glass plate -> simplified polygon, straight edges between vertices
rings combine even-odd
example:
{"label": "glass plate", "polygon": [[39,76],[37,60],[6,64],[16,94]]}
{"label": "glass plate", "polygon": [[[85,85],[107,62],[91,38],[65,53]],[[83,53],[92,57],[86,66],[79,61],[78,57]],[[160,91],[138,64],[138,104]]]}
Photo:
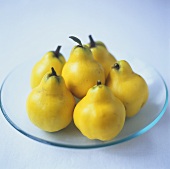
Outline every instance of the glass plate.
{"label": "glass plate", "polygon": [[75,127],[73,122],[66,128],[58,132],[52,133],[45,132],[41,130],[32,124],[29,119],[27,115],[26,108],[26,99],[30,91],[30,76],[31,70],[33,66],[36,62],[35,60],[31,60],[24,63],[15,68],[6,78],[3,83],[1,89],[1,109],[3,114],[6,119],[15,129],[29,138],[45,144],[61,147],[74,148],[94,148],[107,146],[116,144],[127,141],[140,135],[147,131],[157,123],[163,115],[167,107],[168,103],[168,92],[167,87],[162,77],[155,69],[151,67],[139,60],[134,58],[129,58],[125,60],[127,60],[131,65],[135,72],[143,76],[147,83],[149,87],[149,98],[146,104],[136,116],[132,118],[126,120],[124,127],[120,134],[115,138],[113,140],[104,142],[96,140],[90,140],[82,135],[79,130]]}

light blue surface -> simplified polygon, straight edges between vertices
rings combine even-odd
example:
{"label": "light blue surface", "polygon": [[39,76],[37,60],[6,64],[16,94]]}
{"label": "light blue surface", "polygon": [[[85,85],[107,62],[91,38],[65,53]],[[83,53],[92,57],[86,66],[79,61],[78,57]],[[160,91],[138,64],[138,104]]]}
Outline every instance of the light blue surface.
{"label": "light blue surface", "polygon": [[[59,43],[63,46],[61,50],[68,58],[69,52],[64,50],[69,46],[75,45],[68,37],[70,35],[77,35],[84,43],[88,43],[88,35],[92,34],[94,39],[101,40],[106,44],[109,50],[119,58],[123,58],[124,54],[139,58],[152,65],[158,70],[165,80],[169,90],[170,82],[169,72],[170,58],[170,1],[166,0],[141,0],[137,1],[133,0],[122,1],[111,0],[103,1],[91,0],[82,1],[70,0],[54,1],[56,0],[44,1],[19,0],[17,1],[8,0],[6,1],[0,0],[0,80],[1,84],[8,73],[18,64],[32,58],[39,58],[49,50],[54,50]],[[168,108],[161,120],[150,130],[141,136],[119,145],[111,146],[105,148],[92,150],[79,150],[59,148],[38,143],[27,138],[12,128],[0,112],[0,168],[5,168],[9,169],[14,168],[38,169],[57,168],[81,169],[90,168],[104,168],[108,169],[112,168],[121,169],[141,169],[145,168],[152,169],[164,169],[169,168],[170,148],[170,114],[169,101]]]}

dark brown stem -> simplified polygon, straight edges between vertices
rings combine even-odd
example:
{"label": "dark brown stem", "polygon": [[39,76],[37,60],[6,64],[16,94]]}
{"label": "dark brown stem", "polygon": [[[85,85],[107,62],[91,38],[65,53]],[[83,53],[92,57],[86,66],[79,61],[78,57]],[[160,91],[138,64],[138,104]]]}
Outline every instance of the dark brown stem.
{"label": "dark brown stem", "polygon": [[96,44],[91,35],[89,35],[90,43],[90,48],[96,47]]}
{"label": "dark brown stem", "polygon": [[56,57],[58,58],[60,54],[60,52],[61,46],[58,46],[56,50],[54,52]]}
{"label": "dark brown stem", "polygon": [[51,68],[52,74],[50,75],[54,76],[57,76],[55,69],[53,67]]}
{"label": "dark brown stem", "polygon": [[116,63],[111,67],[117,70],[121,69],[120,68],[120,65],[117,63]]}
{"label": "dark brown stem", "polygon": [[101,81],[99,80],[97,80],[97,86],[101,85]]}

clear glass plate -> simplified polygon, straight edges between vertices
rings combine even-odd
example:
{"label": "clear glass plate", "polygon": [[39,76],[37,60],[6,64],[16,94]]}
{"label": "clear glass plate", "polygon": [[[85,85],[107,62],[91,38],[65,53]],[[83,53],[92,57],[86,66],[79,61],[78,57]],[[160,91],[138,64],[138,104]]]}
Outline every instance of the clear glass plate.
{"label": "clear glass plate", "polygon": [[163,115],[167,107],[168,103],[168,92],[167,87],[162,77],[155,69],[151,67],[139,60],[134,58],[129,58],[125,60],[127,60],[131,65],[135,72],[143,76],[147,83],[149,87],[149,98],[146,104],[136,116],[132,118],[126,120],[124,127],[120,134],[114,139],[110,141],[104,142],[96,140],[90,140],[83,136],[77,128],[75,127],[73,122],[66,128],[58,132],[52,133],[45,132],[41,130],[32,124],[29,119],[27,115],[26,108],[26,99],[30,91],[30,76],[31,70],[36,61],[35,60],[29,61],[20,65],[9,73],[9,74],[4,81],[1,88],[1,109],[3,114],[6,119],[15,129],[29,138],[45,144],[61,147],[74,148],[92,148],[103,147],[116,144],[127,141],[140,135],[146,132],[158,122]]}

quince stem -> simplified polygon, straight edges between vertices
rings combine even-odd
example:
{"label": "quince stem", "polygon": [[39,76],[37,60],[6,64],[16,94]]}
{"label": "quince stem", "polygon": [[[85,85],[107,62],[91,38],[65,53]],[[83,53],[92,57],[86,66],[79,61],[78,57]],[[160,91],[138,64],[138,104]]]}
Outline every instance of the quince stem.
{"label": "quince stem", "polygon": [[120,68],[120,65],[117,63],[116,63],[111,67],[117,70],[121,69]]}
{"label": "quince stem", "polygon": [[97,86],[101,85],[101,81],[99,80],[97,80]]}
{"label": "quince stem", "polygon": [[90,43],[90,48],[96,47],[96,44],[91,35],[89,35]]}
{"label": "quince stem", "polygon": [[52,74],[50,75],[54,76],[57,76],[55,69],[53,67],[51,68]]}
{"label": "quince stem", "polygon": [[61,46],[58,46],[56,50],[57,51],[54,51],[56,57],[58,58],[60,53]]}

